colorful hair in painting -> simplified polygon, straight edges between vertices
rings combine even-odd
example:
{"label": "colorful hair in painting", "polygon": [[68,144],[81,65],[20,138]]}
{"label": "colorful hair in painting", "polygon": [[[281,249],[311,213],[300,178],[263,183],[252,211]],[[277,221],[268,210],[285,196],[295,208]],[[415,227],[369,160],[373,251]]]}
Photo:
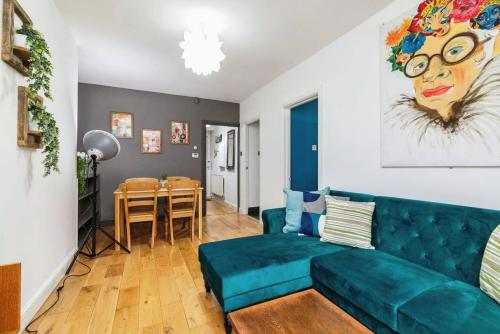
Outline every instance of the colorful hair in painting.
{"label": "colorful hair in painting", "polygon": [[391,49],[391,55],[387,60],[392,66],[392,71],[403,71],[406,63],[424,44],[426,39],[430,36],[445,36],[450,30],[451,24],[458,23],[469,22],[471,28],[476,29],[489,30],[498,29],[500,25],[500,0],[425,0],[418,7],[417,12],[413,18],[405,19],[400,26],[389,32],[386,38],[386,46]]}

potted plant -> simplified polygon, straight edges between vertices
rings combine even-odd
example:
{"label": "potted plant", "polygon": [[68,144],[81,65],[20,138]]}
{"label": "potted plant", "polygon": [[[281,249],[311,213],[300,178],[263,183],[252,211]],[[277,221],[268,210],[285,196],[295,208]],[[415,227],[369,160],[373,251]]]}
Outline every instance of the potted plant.
{"label": "potted plant", "polygon": [[87,170],[89,159],[87,153],[83,152],[77,152],[77,173],[78,185],[79,195],[80,195],[84,194],[87,190]]}
{"label": "potted plant", "polygon": [[168,175],[164,174],[160,176],[160,182],[162,187],[166,187],[167,181],[167,176]]}

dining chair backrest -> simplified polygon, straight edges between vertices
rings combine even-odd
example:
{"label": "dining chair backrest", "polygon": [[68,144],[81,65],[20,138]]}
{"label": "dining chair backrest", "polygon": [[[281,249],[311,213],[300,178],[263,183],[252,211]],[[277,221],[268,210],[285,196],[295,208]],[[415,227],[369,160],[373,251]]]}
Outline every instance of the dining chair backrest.
{"label": "dining chair backrest", "polygon": [[128,249],[131,249],[131,234],[130,228],[133,223],[151,222],[151,248],[153,248],[156,234],[157,208],[158,192],[160,188],[160,184],[158,180],[154,178],[135,178],[126,180],[120,186],[123,196]]}
{"label": "dining chair backrest", "polygon": [[159,182],[158,179],[149,177],[141,177],[137,178],[130,178],[125,180],[124,183],[129,184],[127,183],[139,184],[142,182],[147,182],[145,183],[152,182]]}
{"label": "dining chair backrest", "polygon": [[187,205],[194,210],[196,209],[197,197],[201,182],[198,180],[187,180],[169,181],[167,185],[168,193],[168,203],[170,212],[175,211],[175,206],[178,204],[182,204]]}
{"label": "dining chair backrest", "polygon": [[[120,187],[123,194],[125,205],[125,215],[128,216],[129,208],[136,207],[140,207],[145,210],[149,207],[149,211],[156,214],[157,210],[157,206],[158,192],[160,185],[158,180],[154,178],[135,178],[131,179],[127,179]],[[151,197],[142,197],[144,192],[151,192]],[[141,194],[141,198],[134,199],[135,195]]]}
{"label": "dining chair backrest", "polygon": [[167,181],[175,181],[186,180],[190,180],[190,178],[189,177],[181,176],[168,176],[167,179]]}

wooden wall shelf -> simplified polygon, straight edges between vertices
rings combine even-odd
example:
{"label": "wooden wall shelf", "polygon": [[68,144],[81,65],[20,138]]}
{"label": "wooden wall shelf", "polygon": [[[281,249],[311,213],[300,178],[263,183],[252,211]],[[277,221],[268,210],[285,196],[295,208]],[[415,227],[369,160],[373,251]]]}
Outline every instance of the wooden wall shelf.
{"label": "wooden wall shelf", "polygon": [[[30,148],[38,149],[42,147],[43,135],[40,131],[35,131],[29,128],[30,115],[28,110],[29,98],[26,87],[20,86],[18,88],[18,146]],[[38,101],[43,102],[43,100],[40,96],[36,96]]]}
{"label": "wooden wall shelf", "polygon": [[14,45],[13,48],[13,54],[24,64],[22,65],[29,69],[29,59],[31,56],[31,52],[25,47]]}
{"label": "wooden wall shelf", "polygon": [[29,65],[28,60],[30,57],[30,53],[28,49],[22,46],[14,45],[14,37],[16,33],[14,23],[16,14],[24,24],[32,25],[32,21],[24,10],[16,0],[4,0],[3,9],[3,19],[2,42],[2,60],[25,76],[29,76]]}

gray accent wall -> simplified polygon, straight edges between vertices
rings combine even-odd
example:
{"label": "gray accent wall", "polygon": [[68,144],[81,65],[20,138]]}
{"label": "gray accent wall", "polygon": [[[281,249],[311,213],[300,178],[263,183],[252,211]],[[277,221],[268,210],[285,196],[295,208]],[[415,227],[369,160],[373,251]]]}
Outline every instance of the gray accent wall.
{"label": "gray accent wall", "polygon": [[[134,116],[134,139],[119,139],[121,147],[121,154],[112,160],[102,162],[98,168],[101,175],[101,220],[110,220],[114,219],[114,211],[113,192],[122,180],[133,177],[158,177],[163,174],[188,176],[197,179],[201,179],[202,120],[225,122],[239,122],[239,104],[213,100],[199,99],[199,103],[192,97],[165,94],[79,83],[78,100],[78,150],[83,152],[82,137],[88,131],[94,129],[110,131],[110,111],[132,112]],[[142,128],[162,129],[162,154],[142,154],[140,150]],[[172,120],[190,121],[190,145],[173,145],[169,143],[170,129],[170,124]],[[200,158],[196,159],[191,157],[193,152],[200,153]]]}

